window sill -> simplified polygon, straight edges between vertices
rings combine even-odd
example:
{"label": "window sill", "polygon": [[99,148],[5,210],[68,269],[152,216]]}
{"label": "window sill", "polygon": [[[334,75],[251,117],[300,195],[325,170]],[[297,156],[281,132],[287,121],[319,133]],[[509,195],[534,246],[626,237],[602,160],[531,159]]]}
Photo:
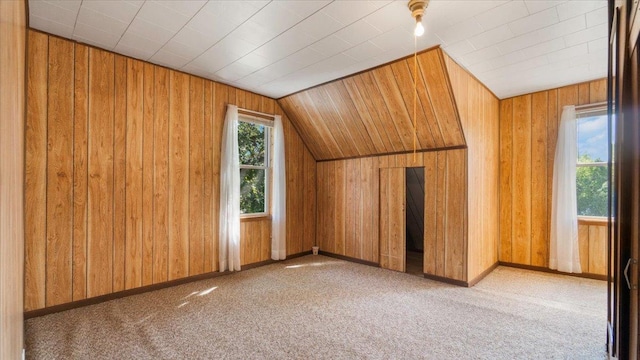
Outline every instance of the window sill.
{"label": "window sill", "polygon": [[271,215],[269,214],[249,214],[247,215],[241,215],[240,220],[242,222],[260,221],[265,220],[271,220]]}
{"label": "window sill", "polygon": [[578,224],[581,225],[587,225],[606,226],[608,223],[608,218],[606,217],[584,216],[578,216]]}

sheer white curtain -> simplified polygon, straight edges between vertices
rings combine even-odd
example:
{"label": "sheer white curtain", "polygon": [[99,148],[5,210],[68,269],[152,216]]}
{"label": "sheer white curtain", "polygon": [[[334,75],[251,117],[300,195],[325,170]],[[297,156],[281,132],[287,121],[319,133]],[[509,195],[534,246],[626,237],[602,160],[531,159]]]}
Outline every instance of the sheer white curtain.
{"label": "sheer white curtain", "polygon": [[286,184],[284,133],[281,115],[274,116],[274,145],[273,168],[273,200],[272,223],[272,253],[271,258],[274,260],[284,260],[286,257]]}
{"label": "sheer white curtain", "polygon": [[578,240],[576,178],[577,146],[577,128],[575,106],[564,106],[560,123],[554,161],[552,204],[550,244],[550,268],[569,273],[581,273]]}
{"label": "sheer white curtain", "polygon": [[227,105],[227,110],[224,124],[221,151],[220,190],[220,213],[219,236],[219,266],[221,273],[227,270],[234,271],[240,271],[240,186],[238,136],[238,108],[234,105]]}

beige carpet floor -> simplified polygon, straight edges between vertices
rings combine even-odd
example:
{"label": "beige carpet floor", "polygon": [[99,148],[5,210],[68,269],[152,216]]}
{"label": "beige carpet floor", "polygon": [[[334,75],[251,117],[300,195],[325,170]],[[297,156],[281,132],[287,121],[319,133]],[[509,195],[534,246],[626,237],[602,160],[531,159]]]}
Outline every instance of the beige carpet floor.
{"label": "beige carpet floor", "polygon": [[500,267],[473,288],[461,288],[410,275],[324,257],[311,255],[237,273],[28,320],[26,324],[27,357],[33,359],[599,359],[605,358],[606,298],[606,282]]}

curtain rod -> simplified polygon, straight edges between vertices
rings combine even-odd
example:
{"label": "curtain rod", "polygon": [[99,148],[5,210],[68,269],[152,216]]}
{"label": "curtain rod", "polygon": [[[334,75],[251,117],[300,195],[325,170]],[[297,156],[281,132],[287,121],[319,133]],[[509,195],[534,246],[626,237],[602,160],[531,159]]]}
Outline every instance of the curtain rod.
{"label": "curtain rod", "polygon": [[589,104],[579,105],[575,106],[575,110],[588,110],[602,108],[607,106],[608,102],[604,101],[606,102],[601,102]]}
{"label": "curtain rod", "polygon": [[264,113],[256,111],[246,109],[242,108],[238,108],[238,113],[246,115],[252,116],[269,120],[274,120],[276,115]]}

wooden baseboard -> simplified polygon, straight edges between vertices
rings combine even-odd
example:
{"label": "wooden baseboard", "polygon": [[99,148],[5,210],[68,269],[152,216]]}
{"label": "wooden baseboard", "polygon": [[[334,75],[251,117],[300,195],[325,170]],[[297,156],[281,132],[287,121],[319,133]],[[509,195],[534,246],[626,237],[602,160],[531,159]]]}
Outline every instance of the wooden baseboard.
{"label": "wooden baseboard", "polygon": [[503,266],[517,268],[528,270],[538,271],[543,272],[556,274],[561,275],[593,279],[606,281],[608,276],[598,274],[582,273],[576,274],[578,273],[567,273],[554,270],[545,267],[520,264],[500,261],[498,265]]}
{"label": "wooden baseboard", "polygon": [[472,280],[468,282],[468,287],[472,287],[474,286],[483,279],[494,270],[499,266],[499,262],[495,263]]}
{"label": "wooden baseboard", "polygon": [[[196,275],[141,287],[112,293],[90,298],[34,310],[24,312],[24,320],[82,307],[101,303],[125,297],[144,293],[202,280],[233,274],[235,272],[220,272],[216,271],[203,274]],[[243,265],[241,271],[243,271],[279,262],[274,260],[267,260],[259,262]],[[289,255],[285,261],[299,257],[311,254],[311,250],[295,254]]]}
{"label": "wooden baseboard", "polygon": [[424,278],[441,282],[453,285],[464,287],[469,287],[469,286],[468,282],[461,280],[452,279],[440,276],[424,273]]}
{"label": "wooden baseboard", "polygon": [[319,254],[322,255],[339,259],[352,262],[375,267],[379,267],[381,266],[377,263],[360,259],[346,256],[332,253],[324,251],[319,251]]}

